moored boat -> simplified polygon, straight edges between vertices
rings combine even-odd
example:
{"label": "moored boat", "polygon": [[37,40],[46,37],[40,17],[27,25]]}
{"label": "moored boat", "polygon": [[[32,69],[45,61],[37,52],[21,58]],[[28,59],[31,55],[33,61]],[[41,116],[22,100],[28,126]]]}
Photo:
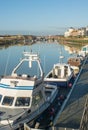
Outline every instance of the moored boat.
{"label": "moored boat", "polygon": [[[45,76],[44,81],[45,83],[54,84],[55,84],[59,87],[65,87],[69,86],[69,83],[71,86],[71,79],[73,78],[74,72],[73,74],[73,69],[71,69],[71,66],[69,64],[60,62],[61,63],[54,64],[54,65],[50,72]],[[60,56],[61,60],[63,57],[64,56]]]}
{"label": "moored boat", "polygon": [[[58,92],[57,89],[57,87],[53,85],[44,84],[43,81],[44,76],[40,61],[39,55],[31,52],[23,52],[24,56],[22,60],[20,62],[13,70],[11,75],[2,77],[0,83],[0,129],[3,130],[15,129],[18,128],[20,123],[29,122],[35,118],[39,115],[45,110],[49,107],[50,103],[52,103],[54,100]],[[34,75],[34,76],[29,73],[29,74],[24,73],[20,75],[19,73],[18,75],[18,70],[24,62],[28,62],[29,63],[29,67],[32,68],[32,62],[37,62],[40,72],[40,76]]]}
{"label": "moored boat", "polygon": [[71,65],[71,66],[75,66],[79,67],[81,64],[81,59],[78,57],[71,57],[69,58],[67,63]]}
{"label": "moored boat", "polygon": [[88,54],[88,45],[84,45],[86,46],[83,46],[79,52],[79,56],[80,55],[84,57]]}
{"label": "moored boat", "polygon": [[80,67],[82,64],[82,58],[80,57],[70,57],[67,62],[69,64],[70,64],[71,67],[74,71],[74,75],[77,75],[79,73]]}

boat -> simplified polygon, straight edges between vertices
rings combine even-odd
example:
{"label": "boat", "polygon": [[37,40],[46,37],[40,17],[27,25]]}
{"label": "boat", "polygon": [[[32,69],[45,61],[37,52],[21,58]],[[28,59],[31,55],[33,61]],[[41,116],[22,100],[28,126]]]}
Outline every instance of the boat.
{"label": "boat", "polygon": [[68,64],[70,64],[72,66],[77,66],[77,67],[81,66],[81,59],[78,57],[70,57],[68,60]]}
{"label": "boat", "polygon": [[[54,85],[45,84],[43,81],[44,77],[43,71],[42,68],[40,61],[39,55],[32,52],[23,52],[23,57],[20,62],[13,70],[11,74],[11,75],[1,77],[0,86],[0,129],[3,130],[17,129],[18,128],[20,123],[25,123],[29,122],[34,119],[38,116],[45,110],[47,109],[54,100],[58,92],[57,87]],[[22,73],[24,74],[20,75],[22,74],[18,74],[18,70],[22,65],[24,62],[28,62],[29,64],[29,68],[33,68],[32,67],[33,62],[37,62],[38,66],[40,70],[40,76],[34,75],[34,76],[29,73],[29,74]]]}
{"label": "boat", "polygon": [[88,45],[84,45],[86,46],[83,46],[79,52],[79,55],[85,57],[88,53]]}
{"label": "boat", "polygon": [[81,62],[80,58],[74,57],[70,57],[68,60],[68,64],[70,64],[72,69],[74,70],[74,74],[75,76],[79,73],[80,65],[81,67]]}
{"label": "boat", "polygon": [[70,65],[66,63],[62,63],[62,59],[65,57],[61,56],[60,55],[60,59],[61,59],[59,63],[53,65],[53,67],[47,75],[45,76],[44,81],[45,83],[54,84],[55,84],[59,87],[67,87],[73,83],[71,83],[71,79],[72,79],[74,74],[73,71],[73,70]]}
{"label": "boat", "polygon": [[80,56],[76,56],[78,57],[70,57],[67,62],[69,64],[70,64],[71,67],[74,71],[74,75],[77,75],[79,72],[80,68],[82,64],[83,58]]}

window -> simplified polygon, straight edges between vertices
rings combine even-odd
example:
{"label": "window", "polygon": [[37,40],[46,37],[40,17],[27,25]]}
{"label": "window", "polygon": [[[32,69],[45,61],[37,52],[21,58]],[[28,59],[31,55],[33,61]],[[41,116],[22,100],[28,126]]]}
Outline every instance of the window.
{"label": "window", "polygon": [[68,76],[68,67],[66,66],[64,66],[64,75],[65,77]]}
{"label": "window", "polygon": [[15,105],[16,106],[29,106],[30,102],[30,98],[28,97],[17,97],[17,99]]}
{"label": "window", "polygon": [[83,52],[84,51],[88,50],[85,48],[87,47],[83,48]]}
{"label": "window", "polygon": [[5,96],[3,100],[2,105],[11,106],[13,102],[14,98],[15,97],[11,97]]}
{"label": "window", "polygon": [[32,104],[35,105],[39,104],[43,98],[42,92],[40,90],[34,97],[33,95],[33,100]]}
{"label": "window", "polygon": [[1,103],[2,96],[0,93],[0,101]]}
{"label": "window", "polygon": [[58,68],[58,76],[61,76],[61,68]]}

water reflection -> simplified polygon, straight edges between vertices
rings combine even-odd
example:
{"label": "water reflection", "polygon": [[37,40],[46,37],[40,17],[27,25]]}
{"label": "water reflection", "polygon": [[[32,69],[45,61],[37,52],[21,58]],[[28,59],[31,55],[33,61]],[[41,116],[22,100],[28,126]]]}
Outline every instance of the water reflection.
{"label": "water reflection", "polygon": [[[44,72],[45,72],[45,76],[48,73],[55,63],[59,62],[60,51],[61,53],[62,51],[62,55],[66,57],[63,60],[63,62],[67,62],[67,60],[70,56],[75,55],[76,55],[75,53],[71,53],[70,55],[69,50],[71,49],[72,51],[72,47],[68,49],[67,50],[67,46],[62,45],[56,42],[49,43],[45,42],[38,42],[38,43],[30,45],[31,46],[27,45],[22,45],[22,46],[20,45],[10,46],[6,48],[4,46],[1,50],[0,48],[0,75],[6,75],[11,74],[11,73],[13,69],[18,63],[21,57],[22,57],[22,53],[24,50],[28,51],[33,50],[31,51],[39,53],[41,60]],[[25,64],[23,69],[28,69],[25,66]],[[74,49],[75,50],[76,54],[78,50]],[[74,52],[73,50],[72,52]]]}
{"label": "water reflection", "polygon": [[73,46],[70,47],[65,45],[64,46],[65,51],[68,51],[69,54],[78,53],[80,50],[80,48],[77,48]]}

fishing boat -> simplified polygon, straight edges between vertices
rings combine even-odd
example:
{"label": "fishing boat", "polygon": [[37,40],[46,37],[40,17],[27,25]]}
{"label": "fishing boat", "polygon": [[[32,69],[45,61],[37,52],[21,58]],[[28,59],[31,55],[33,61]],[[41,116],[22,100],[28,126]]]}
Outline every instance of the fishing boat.
{"label": "fishing boat", "polygon": [[70,57],[68,60],[68,64],[72,65],[70,66],[75,66],[79,67],[81,64],[81,59],[78,57]]}
{"label": "fishing boat", "polygon": [[84,45],[86,46],[83,46],[79,52],[79,56],[80,55],[84,57],[88,54],[88,45]]}
{"label": "fishing boat", "polygon": [[[11,74],[11,75],[2,77],[0,83],[0,129],[3,130],[17,129],[18,128],[20,123],[25,123],[29,122],[34,119],[38,116],[45,110],[47,109],[54,100],[58,92],[57,89],[58,88],[54,85],[44,84],[43,81],[44,76],[42,68],[40,61],[39,55],[32,52],[24,52],[23,54],[24,56],[21,60],[19,64],[14,68]],[[29,64],[29,68],[32,68],[32,64],[33,62],[37,62],[40,72],[40,76],[34,75],[34,76],[29,73],[30,74],[23,74],[21,75],[17,73],[19,72],[18,70],[22,65],[24,62],[28,62]]]}
{"label": "fishing boat", "polygon": [[73,70],[70,65],[66,63],[62,63],[62,59],[65,57],[61,56],[60,55],[60,59],[61,59],[59,63],[55,64],[54,65],[50,72],[46,75],[44,79],[45,83],[54,84],[55,84],[59,87],[66,87],[70,85],[71,85],[71,79],[72,79],[74,74],[73,71]]}
{"label": "fishing boat", "polygon": [[71,67],[74,71],[75,76],[76,75],[80,72],[79,71],[84,59],[83,57],[78,55],[79,56],[74,57],[70,57],[67,62],[69,64],[70,64]]}

